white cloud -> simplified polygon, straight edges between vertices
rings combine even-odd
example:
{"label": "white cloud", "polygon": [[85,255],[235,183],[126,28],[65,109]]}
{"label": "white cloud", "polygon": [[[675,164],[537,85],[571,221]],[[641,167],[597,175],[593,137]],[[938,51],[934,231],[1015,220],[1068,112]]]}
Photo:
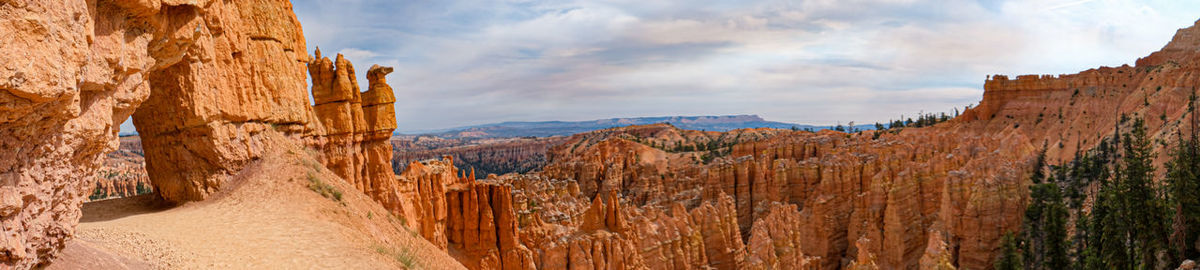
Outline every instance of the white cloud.
{"label": "white cloud", "polygon": [[346,48],[339,51],[346,59],[355,62],[364,62],[375,58],[380,55],[372,51],[353,48]]}
{"label": "white cloud", "polygon": [[303,0],[294,3],[310,47],[320,45],[328,55],[340,51],[358,65],[381,63],[397,67],[389,79],[401,100],[396,103],[401,130],[420,130],[510,120],[569,120],[648,115],[759,114],[771,120],[817,123],[882,121],[902,114],[949,110],[979,101],[983,80],[987,74],[1072,73],[1097,66],[1130,63],[1167,43],[1176,28],[1190,26],[1200,12],[1198,4],[1166,0],[1079,0],[939,1],[934,0],[704,1],[577,0],[571,1],[468,1],[398,2],[374,0],[343,1]]}

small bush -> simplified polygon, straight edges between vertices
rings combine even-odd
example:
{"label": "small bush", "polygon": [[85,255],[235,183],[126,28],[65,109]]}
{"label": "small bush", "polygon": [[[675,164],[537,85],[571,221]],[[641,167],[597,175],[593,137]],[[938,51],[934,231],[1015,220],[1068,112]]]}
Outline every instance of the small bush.
{"label": "small bush", "polygon": [[342,199],[342,195],[341,191],[334,187],[321,181],[316,175],[310,172],[308,176],[309,183],[308,188],[321,195],[326,198],[329,198],[340,202]]}
{"label": "small bush", "polygon": [[385,247],[381,246],[375,246],[375,251],[380,254],[392,257],[393,259],[402,264],[408,269],[413,269],[416,265],[414,258],[408,251],[403,249],[397,252]]}
{"label": "small bush", "polygon": [[398,261],[400,262],[408,268],[413,268],[416,264],[414,259],[413,256],[406,251],[402,251],[395,254],[394,253],[394,258]]}

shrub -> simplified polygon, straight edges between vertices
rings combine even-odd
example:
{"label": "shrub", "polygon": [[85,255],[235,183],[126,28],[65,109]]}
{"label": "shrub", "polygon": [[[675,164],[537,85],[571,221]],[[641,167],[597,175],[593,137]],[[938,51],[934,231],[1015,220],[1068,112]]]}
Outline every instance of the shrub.
{"label": "shrub", "polygon": [[342,201],[342,195],[341,191],[334,187],[324,182],[311,172],[309,172],[308,177],[309,183],[308,188],[321,195],[326,198],[329,198],[339,202]]}

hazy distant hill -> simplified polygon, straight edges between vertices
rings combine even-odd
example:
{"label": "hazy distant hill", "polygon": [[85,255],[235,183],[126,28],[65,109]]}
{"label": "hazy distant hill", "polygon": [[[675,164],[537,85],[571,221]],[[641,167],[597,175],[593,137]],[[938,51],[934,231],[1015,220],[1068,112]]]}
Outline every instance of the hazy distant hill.
{"label": "hazy distant hill", "polygon": [[[426,133],[432,135],[449,138],[470,137],[485,138],[538,136],[536,137],[559,136],[564,136],[596,130],[622,126],[652,124],[657,123],[669,123],[679,128],[695,130],[722,131],[743,128],[767,128],[790,129],[790,128],[819,130],[832,128],[832,126],[819,126],[767,121],[756,115],[729,115],[725,116],[676,116],[602,119],[589,121],[572,121],[508,122],[460,127]],[[858,125],[859,129],[874,129],[867,125]]]}

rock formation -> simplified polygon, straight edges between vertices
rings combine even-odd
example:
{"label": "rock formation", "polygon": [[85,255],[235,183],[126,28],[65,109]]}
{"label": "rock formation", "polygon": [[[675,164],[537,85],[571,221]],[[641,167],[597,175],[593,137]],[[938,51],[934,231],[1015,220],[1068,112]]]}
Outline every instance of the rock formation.
{"label": "rock formation", "polygon": [[755,222],[751,230],[747,249],[748,255],[747,264],[749,269],[818,269],[821,264],[819,258],[803,255],[804,239],[801,234],[801,216],[795,204],[771,203],[766,215]]}
{"label": "rock formation", "polygon": [[511,188],[503,185],[481,184],[471,181],[455,185],[448,194],[450,220],[445,228],[450,232],[449,244],[460,251],[466,259],[459,259],[465,265],[479,269],[533,269],[534,263],[532,254],[518,239],[518,224],[512,203]]}
{"label": "rock formation", "polygon": [[546,165],[546,152],[552,146],[557,145],[565,141],[567,137],[523,138],[474,139],[447,139],[429,136],[420,136],[404,137],[398,136],[392,140],[393,156],[392,162],[394,171],[399,174],[405,170],[406,165],[414,161],[419,161],[449,156],[455,157],[456,166],[465,169],[474,169],[480,177],[490,174],[527,173],[540,168]]}
{"label": "rock formation", "polygon": [[[1139,61],[1137,67],[1098,68],[1073,75],[992,76],[986,81],[983,102],[951,121],[931,127],[856,134],[833,132],[786,132],[735,142],[710,161],[701,148],[678,148],[695,144],[685,131],[662,131],[665,127],[646,126],[622,128],[577,135],[547,154],[551,159],[542,176],[576,180],[585,196],[615,191],[630,198],[632,212],[671,208],[670,200],[699,212],[712,202],[729,201],[740,240],[747,244],[743,254],[713,254],[712,244],[706,243],[704,264],[720,268],[770,268],[789,260],[792,267],[912,269],[987,268],[992,264],[1002,233],[1019,229],[1032,157],[1044,145],[1051,164],[1070,160],[1078,151],[1094,147],[1133,117],[1146,119],[1152,139],[1160,140],[1157,163],[1161,164],[1176,133],[1189,128],[1186,101],[1196,88],[1200,35],[1193,35],[1198,26],[1182,30],[1165,49]],[[774,234],[770,221],[782,219],[795,226],[795,253],[779,252],[791,246],[788,236]],[[657,264],[674,257],[653,248],[643,248],[643,259]],[[797,207],[792,215],[781,204]],[[645,233],[640,239],[661,239]],[[729,138],[732,133],[708,137]]]}
{"label": "rock formation", "polygon": [[360,191],[369,195],[384,204],[394,204],[397,189],[392,168],[392,152],[389,139],[396,126],[394,108],[395,96],[385,77],[394,70],[390,67],[372,66],[367,73],[369,88],[366,92],[359,92],[353,65],[339,53],[333,62],[317,49],[314,58],[306,64],[313,79],[312,92],[315,101],[314,110],[324,131],[320,136],[325,140],[322,149],[324,153],[326,166],[351,183]]}
{"label": "rock formation", "polygon": [[[305,40],[288,1],[131,1],[125,0],[27,1],[0,1],[0,52],[8,56],[0,73],[0,150],[0,225],[5,233],[0,244],[0,264],[23,269],[50,259],[70,235],[79,217],[79,203],[96,188],[95,177],[105,153],[116,150],[119,121],[132,117],[143,143],[148,179],[161,197],[174,202],[201,200],[222,189],[229,178],[273,146],[263,135],[275,132],[309,145],[328,150],[353,144],[353,151],[327,153],[332,164],[351,164],[344,177],[375,198],[387,198],[377,191],[394,191],[388,137],[395,127],[392,92],[383,79],[391,68],[374,68],[368,72],[371,88],[359,98],[348,62],[345,74],[315,74],[322,78],[343,75],[338,90],[354,89],[348,105],[352,121],[332,122],[317,118],[305,92]],[[333,91],[319,80],[314,80],[320,89]],[[327,95],[318,95],[321,104],[329,103]]]}
{"label": "rock formation", "polygon": [[89,200],[95,200],[126,197],[149,193],[153,191],[152,184],[151,184],[143,166],[132,166],[121,164],[116,166],[106,166],[101,168],[98,173],[94,191],[88,194]]}
{"label": "rock formation", "polygon": [[[701,149],[660,148],[655,141],[670,137],[656,135],[687,132],[650,132],[652,126],[623,128],[578,135],[548,154],[552,161],[542,174],[550,177],[577,180],[585,195],[614,190],[633,199],[630,208],[668,208],[666,201],[681,201],[689,208],[730,197],[740,236],[747,245],[745,267],[771,267],[787,256],[803,256],[826,270],[854,266],[886,268],[990,268],[1002,233],[1018,229],[1025,201],[1032,155],[1044,146],[1051,165],[1072,159],[1078,151],[1092,148],[1112,135],[1114,127],[1127,128],[1129,117],[1145,118],[1152,139],[1159,141],[1156,163],[1161,164],[1177,133],[1188,128],[1187,101],[1200,82],[1195,75],[1200,67],[1196,44],[1200,44],[1200,35],[1193,34],[1200,26],[1181,30],[1175,39],[1161,51],[1138,61],[1138,67],[1099,68],[1072,75],[991,76],[985,83],[984,101],[954,120],[931,127],[856,134],[833,132],[787,132],[733,143],[726,154],[709,161],[693,157]],[[778,203],[797,206],[798,255],[767,254],[766,241],[777,239],[761,221],[780,218]],[[709,253],[708,262],[724,262]],[[645,258],[664,257],[655,251]],[[676,139],[676,143],[686,145],[689,141]]]}
{"label": "rock formation", "polygon": [[415,162],[409,165],[407,170],[399,176],[399,180],[401,188],[396,201],[385,203],[385,207],[406,217],[410,228],[416,228],[425,238],[439,247],[445,249],[447,245],[447,231],[446,224],[448,216],[447,195],[449,186],[468,180],[459,177],[457,169],[453,165],[453,159],[448,157],[440,161]]}
{"label": "rock formation", "polygon": [[874,254],[868,251],[871,244],[871,241],[867,238],[860,238],[855,242],[858,252],[854,259],[846,268],[849,270],[877,270],[881,269],[875,262],[876,258]]}
{"label": "rock formation", "polygon": [[787,131],[768,129],[745,129],[726,132],[709,132],[678,129],[666,124],[624,127],[579,134],[571,137],[564,143],[550,149],[547,153],[549,162],[541,173],[549,178],[576,179],[582,191],[589,197],[615,190],[637,204],[665,204],[675,201],[683,201],[689,208],[699,205],[698,197],[687,198],[676,196],[694,193],[695,188],[701,185],[701,179],[694,177],[680,177],[696,175],[702,169],[700,165],[718,157],[731,155],[737,143],[758,140],[785,133]]}
{"label": "rock formation", "polygon": [[[228,178],[266,150],[261,133],[270,129],[297,137],[310,136],[312,128],[302,62],[309,58],[303,50],[306,46],[299,24],[287,2],[259,0],[226,2],[218,1],[151,1],[95,1],[97,41],[91,46],[113,55],[91,58],[101,62],[87,67],[87,73],[111,74],[115,79],[132,72],[127,78],[142,77],[149,84],[141,84],[137,94],[150,94],[140,106],[134,103],[122,109],[134,111],[133,120],[141,136],[146,153],[148,172],[160,195],[170,201],[201,200],[220,189]],[[127,44],[129,34],[143,33],[146,40]],[[118,85],[132,83],[129,79],[97,83],[101,85]],[[151,58],[131,59],[127,55],[139,55],[144,52]],[[122,63],[146,65],[122,67]],[[143,22],[148,22],[153,28],[146,29]],[[118,7],[122,10],[107,10]]]}
{"label": "rock formation", "polygon": [[474,269],[533,269],[534,261],[531,253],[519,240],[518,218],[515,212],[511,187],[494,183],[476,182],[474,173],[461,172],[453,166],[454,159],[448,156],[440,160],[410,163],[404,172],[397,177],[398,187],[394,192],[395,201],[380,201],[386,208],[403,217],[409,226],[435,245],[455,255],[462,264]]}
{"label": "rock formation", "polygon": [[118,150],[108,153],[103,165],[98,171],[94,190],[86,194],[89,200],[94,200],[125,197],[153,192],[153,186],[146,172],[145,163],[139,136],[124,136],[119,139],[120,143]]}
{"label": "rock formation", "polygon": [[[858,252],[850,239],[866,238],[871,244],[864,244],[878,259],[874,262],[882,268],[915,268],[927,243],[925,230],[937,222],[941,212],[992,210],[978,219],[989,219],[994,231],[1014,228],[1019,222],[1019,208],[992,203],[1020,201],[1029,156],[1035,149],[1013,134],[961,137],[955,133],[931,129],[911,130],[898,136],[888,135],[877,138],[844,134],[830,131],[815,133],[804,132],[782,133],[730,146],[732,153],[707,164],[684,153],[670,153],[618,136],[577,146],[572,154],[555,153],[555,162],[547,166],[546,175],[580,180],[581,190],[606,190],[629,194],[638,207],[669,207],[667,202],[720,202],[728,198],[734,227],[723,230],[734,233],[738,247],[743,243],[755,244],[735,254],[707,254],[708,263],[718,268],[771,266],[785,261],[793,265],[836,269]],[[955,220],[945,220],[946,226],[962,231],[968,243],[992,243],[1001,235]],[[980,255],[985,263],[993,247],[965,244],[958,249],[970,260]],[[775,229],[781,236],[767,238],[771,230],[764,221],[786,219],[798,225],[789,229]],[[795,248],[797,252],[765,253],[767,244]],[[797,206],[796,214],[788,216],[780,202]],[[637,199],[642,196],[669,198],[660,200]],[[797,234],[782,236],[786,230],[794,230]],[[616,129],[607,134],[626,134]],[[989,185],[962,183],[997,183]],[[648,127],[632,127],[641,131]]]}
{"label": "rock formation", "polygon": [[51,258],[71,234],[80,214],[78,206],[94,186],[93,178],[105,154],[116,149],[118,123],[132,115],[144,141],[150,177],[162,197],[174,201],[200,200],[219,189],[229,176],[263,152],[259,134],[272,128],[299,138],[310,129],[302,61],[306,59],[303,35],[289,3],[278,1],[108,1],[18,1],[0,1],[0,54],[6,55],[0,71],[0,152],[0,223],[4,233],[0,242],[0,266],[27,268]]}

